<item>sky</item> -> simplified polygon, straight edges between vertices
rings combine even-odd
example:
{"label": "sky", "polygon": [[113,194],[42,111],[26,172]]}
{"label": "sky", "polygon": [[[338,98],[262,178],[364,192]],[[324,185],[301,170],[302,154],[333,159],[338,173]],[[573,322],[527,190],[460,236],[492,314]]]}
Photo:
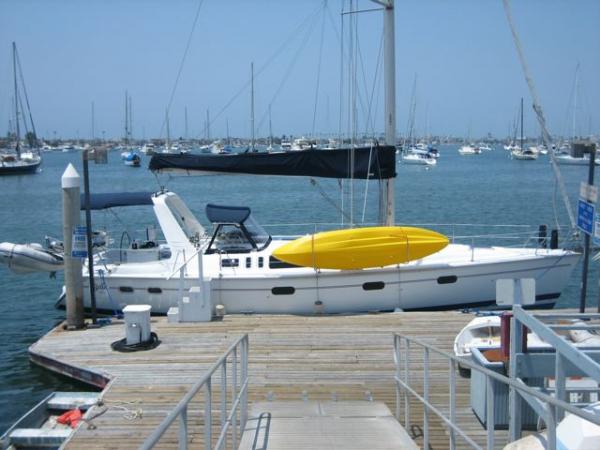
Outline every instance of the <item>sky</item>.
{"label": "sky", "polygon": [[[270,104],[273,135],[347,134],[351,129],[351,104],[356,104],[356,128],[360,133],[383,132],[383,97],[379,51],[382,33],[382,13],[377,11],[356,14],[353,28],[348,15],[339,14],[349,9],[349,0],[84,0],[0,0],[0,134],[5,136],[13,109],[11,42],[16,42],[38,135],[48,138],[91,138],[93,104],[95,137],[116,137],[124,135],[125,91],[131,97],[134,138],[165,137],[165,110],[169,109],[170,137],[185,136],[185,109],[188,117],[188,137],[206,137],[207,109],[210,113],[210,136],[251,136],[250,67],[254,63],[255,125],[257,137],[269,134],[268,110]],[[531,109],[531,100],[500,0],[395,0],[396,29],[397,132],[406,134],[411,100],[415,96],[415,133],[476,137],[488,134],[505,137],[515,121],[521,96],[525,98],[525,135],[540,134]],[[586,135],[600,132],[600,0],[512,0],[513,16],[552,135],[572,135],[575,110],[575,134]],[[358,0],[359,10],[378,8],[368,0]],[[354,71],[349,67],[350,47],[354,47]],[[579,64],[578,84],[575,90],[575,68]],[[358,89],[349,89],[353,77]]]}

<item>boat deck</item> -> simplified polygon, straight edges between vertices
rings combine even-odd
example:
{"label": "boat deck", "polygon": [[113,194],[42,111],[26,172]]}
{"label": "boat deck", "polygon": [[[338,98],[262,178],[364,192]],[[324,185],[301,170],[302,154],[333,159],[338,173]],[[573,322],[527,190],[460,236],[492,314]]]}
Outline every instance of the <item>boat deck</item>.
{"label": "boat deck", "polygon": [[[382,402],[395,412],[395,398],[393,350],[393,333],[416,337],[451,352],[454,337],[474,316],[457,312],[412,312],[339,316],[231,315],[210,323],[188,324],[168,323],[166,317],[152,317],[152,327],[162,341],[159,347],[150,351],[130,353],[118,353],[111,350],[110,343],[126,336],[122,321],[96,329],[64,331],[59,326],[30,347],[30,358],[37,364],[102,388],[106,412],[91,420],[92,426],[82,424],[67,445],[68,449],[92,449],[137,448],[207,368],[211,366],[235,339],[245,333],[249,334],[250,349],[249,356],[249,409],[258,402],[271,401],[360,401]],[[461,426],[479,443],[485,445],[486,433],[469,408],[469,381],[457,376],[457,415]],[[431,399],[436,406],[447,411],[449,400],[448,363],[431,355],[430,359]],[[201,439],[203,401],[200,393],[188,413],[190,422],[189,431],[194,442]],[[447,430],[437,418],[430,414],[430,440],[432,449],[443,449],[449,446]],[[421,446],[422,407],[414,400],[411,425],[406,431]],[[173,426],[160,442],[160,448],[176,448],[177,426]],[[411,380],[422,380],[422,366],[415,351]],[[501,448],[507,432],[497,432],[497,447]],[[457,438],[460,449],[464,444]],[[218,410],[212,412],[218,418]]]}

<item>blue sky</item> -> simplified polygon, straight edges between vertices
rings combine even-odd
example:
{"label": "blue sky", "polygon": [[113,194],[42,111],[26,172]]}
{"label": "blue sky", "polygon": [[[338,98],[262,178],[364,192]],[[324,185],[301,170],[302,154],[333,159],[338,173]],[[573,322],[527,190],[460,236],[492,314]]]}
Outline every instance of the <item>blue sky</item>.
{"label": "blue sky", "polygon": [[[133,101],[133,136],[164,137],[164,117],[198,5],[199,0],[89,0],[0,0],[0,133],[5,135],[11,110],[12,84],[11,41],[17,42],[38,133],[48,137],[91,137],[91,102],[95,103],[96,135],[122,136],[125,89]],[[225,135],[228,120],[231,136],[250,136],[250,62],[255,64],[256,122],[259,136],[268,134],[267,109],[271,103],[274,134],[311,134],[316,110],[314,131],[318,133],[337,132],[340,103],[340,0],[329,0],[325,9],[322,0],[204,0],[170,111],[172,136],[184,135],[184,107],[188,109],[189,136],[204,136],[205,110],[210,109],[212,135]],[[405,133],[413,80],[417,76],[416,132],[480,136],[488,132],[504,137],[516,114],[521,95],[529,106],[529,96],[500,0],[396,0],[397,129]],[[570,106],[576,64],[581,66],[576,131],[581,134],[598,133],[600,126],[600,2],[596,0],[512,0],[513,13],[552,134],[571,133]],[[361,58],[357,75],[362,92],[378,92],[374,101],[376,130],[381,132],[382,98],[378,82],[373,82],[378,55],[382,21],[380,13],[359,14],[357,27]],[[530,107],[526,111],[526,134],[538,134]],[[366,129],[364,114],[359,112],[359,130]],[[360,0],[360,9],[374,8],[374,4]],[[343,132],[349,130],[344,118]]]}

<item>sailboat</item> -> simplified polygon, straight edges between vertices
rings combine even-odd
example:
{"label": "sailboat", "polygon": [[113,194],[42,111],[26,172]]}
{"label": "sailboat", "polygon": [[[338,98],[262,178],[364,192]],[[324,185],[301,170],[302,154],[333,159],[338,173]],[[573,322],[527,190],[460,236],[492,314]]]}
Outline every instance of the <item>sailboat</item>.
{"label": "sailboat", "polygon": [[[165,240],[159,240],[148,231],[144,241],[135,241],[125,248],[103,249],[94,256],[94,272],[103,282],[103,287],[96,292],[97,309],[110,310],[132,304],[151,304],[153,313],[166,313],[184,297],[201,298],[220,311],[228,313],[305,314],[366,312],[373,311],[451,309],[496,304],[496,280],[508,278],[534,278],[536,282],[536,306],[553,306],[566,284],[581,255],[570,250],[520,247],[478,247],[447,242],[432,253],[402,260],[386,259],[388,255],[370,240],[365,240],[368,256],[375,256],[372,264],[346,267],[318,264],[318,257],[288,258],[290,239],[273,236],[255,220],[250,207],[208,204],[205,213],[214,230],[210,234],[176,193],[165,190],[139,195],[106,194],[98,209],[130,205],[151,205]],[[384,9],[384,25],[385,145],[324,151],[311,149],[302,152],[252,153],[237,155],[188,155],[156,154],[150,162],[150,169],[156,173],[210,174],[237,173],[377,180],[381,188],[380,223],[396,230],[394,223],[394,179],[396,175],[394,16],[393,0],[388,0]],[[365,227],[352,231],[352,240],[343,232],[346,243],[367,233]],[[307,237],[302,246],[304,253],[319,236]],[[84,285],[89,283],[89,267],[83,266]],[[84,305],[91,306],[87,287],[84,296]],[[348,158],[351,153],[355,159],[349,169]],[[389,243],[389,236],[383,234],[383,241]]]}
{"label": "sailboat", "polygon": [[523,117],[524,113],[523,108],[523,98],[521,98],[520,109],[520,121],[521,129],[520,142],[520,146],[515,148],[511,152],[511,158],[518,160],[535,160],[538,158],[538,154],[530,148],[525,149],[524,145],[523,130]]}
{"label": "sailboat", "polygon": [[[12,42],[13,58],[14,91],[15,107],[15,153],[0,153],[0,175],[20,174],[35,173],[40,165],[42,160],[38,150],[34,153],[33,146],[37,144],[37,138],[30,109],[29,112],[29,119],[31,127],[31,131],[27,132],[27,139],[31,150],[27,152],[21,152],[20,118],[22,114],[19,109],[21,97],[17,79],[17,67],[18,57],[16,43]],[[22,87],[26,102],[27,107],[29,108],[29,103],[24,84]],[[23,115],[23,121],[26,131],[28,130],[27,118]],[[19,63],[19,71],[21,70]],[[23,79],[21,74],[21,80]]]}

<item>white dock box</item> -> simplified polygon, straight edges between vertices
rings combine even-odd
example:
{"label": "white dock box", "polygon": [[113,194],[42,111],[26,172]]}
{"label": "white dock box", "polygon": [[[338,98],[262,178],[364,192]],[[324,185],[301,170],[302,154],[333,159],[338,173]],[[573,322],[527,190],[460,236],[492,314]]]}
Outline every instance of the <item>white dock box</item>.
{"label": "white dock box", "polygon": [[133,345],[142,342],[148,342],[151,338],[151,330],[150,317],[151,305],[128,305],[123,310],[126,329],[126,345]]}

